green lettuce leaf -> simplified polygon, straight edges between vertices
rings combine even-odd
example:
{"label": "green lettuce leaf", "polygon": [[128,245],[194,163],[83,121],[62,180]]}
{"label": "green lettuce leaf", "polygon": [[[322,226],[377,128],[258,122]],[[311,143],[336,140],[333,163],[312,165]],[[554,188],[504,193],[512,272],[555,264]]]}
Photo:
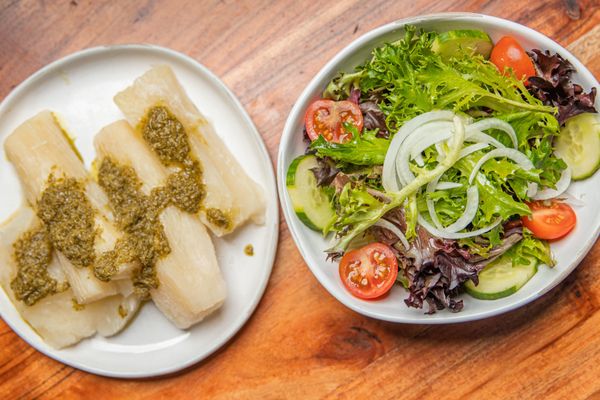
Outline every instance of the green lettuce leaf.
{"label": "green lettuce leaf", "polygon": [[379,99],[378,104],[387,117],[386,123],[394,131],[404,122],[420,114],[436,109],[451,109],[457,112],[472,111],[476,109],[491,111],[495,113],[505,113],[529,111],[556,114],[556,108],[546,106],[530,94],[521,81],[512,76],[506,76],[499,73],[495,65],[480,56],[474,56],[466,51],[448,60],[444,60],[430,48],[438,34],[434,32],[417,32],[414,26],[407,26],[404,38],[392,43],[387,43],[373,50],[371,59],[351,73],[341,74],[332,81],[325,93],[331,98],[344,98],[344,94],[349,93],[350,88],[358,86],[365,97]]}
{"label": "green lettuce leaf", "polygon": [[363,75],[362,71],[352,73],[340,74],[331,81],[326,88],[321,97],[336,100],[340,100],[348,98],[350,94],[351,89],[359,86],[358,82],[359,82]]}
{"label": "green lettuce leaf", "polygon": [[561,159],[557,158],[553,153],[554,149],[552,143],[555,136],[559,134],[559,124],[556,118],[551,114],[543,112],[519,112],[500,114],[495,116],[507,122],[512,126],[516,133],[518,138],[519,150],[528,156],[533,163],[536,169],[540,170],[540,182],[542,186],[554,188],[563,171],[566,167],[566,163]]}
{"label": "green lettuce leaf", "polygon": [[[472,225],[478,228],[491,224],[498,216],[504,220],[508,220],[513,216],[517,215],[522,216],[531,214],[529,207],[524,202],[517,200],[508,192],[503,189],[499,182],[480,170],[476,176],[475,181],[478,186],[479,192],[480,206]],[[477,161],[482,157],[483,152],[479,151],[459,160],[454,166],[460,170],[464,177],[468,177],[473,169]]]}
{"label": "green lettuce leaf", "polygon": [[405,236],[407,240],[411,240],[412,238],[416,237],[416,230],[418,215],[418,203],[416,194],[413,194],[408,198],[404,208],[404,213],[406,225],[406,229]]}
{"label": "green lettuce leaf", "polygon": [[347,183],[344,187],[339,197],[339,215],[344,217],[336,221],[337,229],[343,229],[344,226],[350,225],[365,218],[369,211],[380,208],[381,202],[367,192],[363,186],[359,185],[354,185],[351,183]]}
{"label": "green lettuce leaf", "polygon": [[376,130],[364,131],[361,135],[356,128],[350,124],[345,124],[345,129],[352,134],[352,140],[345,143],[335,143],[326,141],[321,135],[310,144],[310,149],[315,151],[318,157],[329,157],[335,161],[344,163],[364,166],[383,165],[386,153],[390,143],[390,139],[376,138]]}
{"label": "green lettuce leaf", "polygon": [[522,240],[510,249],[512,257],[513,265],[526,264],[528,259],[534,258],[547,265],[552,267],[556,264],[550,249],[549,242],[533,237],[530,231],[525,228],[523,232],[524,236]]}

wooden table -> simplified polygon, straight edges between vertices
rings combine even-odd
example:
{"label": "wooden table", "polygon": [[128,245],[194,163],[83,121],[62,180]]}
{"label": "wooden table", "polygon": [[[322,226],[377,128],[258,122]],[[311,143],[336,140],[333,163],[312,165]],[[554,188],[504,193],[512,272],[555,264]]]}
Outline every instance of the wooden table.
{"label": "wooden table", "polygon": [[[78,371],[54,361],[31,348],[0,321],[0,398],[177,398],[357,398],[377,395],[382,398],[600,398],[600,243],[596,245],[570,278],[539,300],[516,311],[483,321],[445,326],[414,326],[389,324],[366,318],[343,307],[320,286],[303,262],[282,217],[278,254],[267,291],[252,318],[231,342],[207,360],[174,376],[142,381],[108,379]],[[357,37],[381,24],[413,15],[445,11],[474,11],[508,18],[537,29],[570,49],[599,77],[600,73],[600,8],[598,0],[508,1],[332,1],[319,5],[314,1],[123,1],[2,1],[0,5],[0,98],[37,69],[58,58],[81,49],[102,44],[148,42],[167,46],[196,58],[222,78],[243,103],[264,138],[274,164],[285,118],[304,86],[329,58]]]}

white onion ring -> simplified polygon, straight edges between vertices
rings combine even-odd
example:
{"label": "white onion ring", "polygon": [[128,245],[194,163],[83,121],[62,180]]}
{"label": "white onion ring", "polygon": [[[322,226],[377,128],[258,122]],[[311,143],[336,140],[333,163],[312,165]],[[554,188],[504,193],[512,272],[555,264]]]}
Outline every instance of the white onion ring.
{"label": "white onion ring", "polygon": [[418,216],[418,223],[424,228],[431,234],[438,237],[442,238],[451,239],[460,239],[477,236],[482,234],[488,232],[497,226],[502,222],[502,218],[500,217],[495,220],[492,224],[480,229],[474,231],[468,232],[457,232],[455,233],[445,232],[437,229],[433,226],[420,214]]}
{"label": "white onion ring", "polygon": [[382,182],[383,186],[386,191],[397,191],[400,189],[398,181],[396,177],[396,170],[395,166],[398,153],[403,142],[414,130],[423,124],[434,121],[451,121],[454,115],[452,111],[445,110],[441,111],[433,111],[422,114],[406,122],[393,137],[385,157],[382,174]]}
{"label": "white onion ring", "polygon": [[479,131],[474,131],[472,130],[466,138],[465,141],[468,142],[475,142],[488,143],[492,145],[497,148],[506,148],[503,144],[489,135]]}
{"label": "white onion ring", "polygon": [[490,146],[486,143],[477,143],[463,148],[459,154],[459,159],[467,156],[475,152],[483,149],[488,147]]}
{"label": "white onion ring", "polygon": [[[435,203],[431,198],[427,197],[426,202],[430,217],[436,228],[447,233],[455,233],[467,227],[473,220],[479,207],[479,192],[476,185],[472,185],[467,190],[467,197],[464,212],[456,221],[447,227],[443,226],[438,217],[435,208]],[[439,181],[440,177],[427,184],[426,193],[432,193],[440,187]],[[449,182],[441,182],[448,184],[462,186],[462,185]]]}
{"label": "white onion ring", "polygon": [[[415,159],[419,155],[426,149],[433,145],[446,140],[452,136],[452,126],[448,129],[432,131],[422,137],[418,137],[416,134],[410,138],[411,140],[414,136],[416,140],[410,142],[410,158]],[[408,140],[407,145],[408,147]]]}
{"label": "white onion ring", "polygon": [[556,183],[556,189],[547,188],[538,192],[533,197],[534,200],[546,200],[554,198],[560,196],[569,186],[571,182],[571,169],[567,167],[562,173],[560,179]]}
{"label": "white onion ring", "polygon": [[453,134],[454,124],[442,121],[433,121],[435,122],[426,123],[415,129],[411,135],[407,137],[400,147],[395,163],[397,177],[401,185],[405,186],[415,178],[414,174],[410,171],[409,159],[413,153],[418,155],[427,148],[437,142],[441,142],[450,138]]}
{"label": "white onion ring", "polygon": [[435,188],[435,190],[446,190],[458,188],[462,187],[463,185],[459,183],[444,181],[440,182],[439,181]]}
{"label": "white onion ring", "polygon": [[[490,159],[501,157],[506,157],[512,160],[525,170],[530,170],[534,168],[534,166],[530,159],[524,154],[517,150],[508,148],[502,148],[493,150],[487,153],[477,162],[472,171],[469,178],[469,183],[472,183],[482,165]],[[537,193],[537,183],[531,182],[528,184],[527,196],[532,197]]]}
{"label": "white onion ring", "polygon": [[509,135],[515,149],[518,149],[518,139],[516,133],[510,124],[502,120],[495,118],[486,118],[473,123],[468,128],[480,131],[484,131],[490,129],[497,129],[502,131]]}
{"label": "white onion ring", "polygon": [[[429,214],[431,219],[435,226],[439,229],[443,229],[443,226],[437,215],[435,208],[435,204],[433,200],[426,195],[426,202]],[[440,175],[429,183],[426,188],[426,193],[428,194],[433,193],[438,185],[439,180],[442,176]]]}
{"label": "white onion ring", "polygon": [[408,151],[406,150],[406,146],[401,148],[395,163],[395,170],[397,178],[399,182],[402,187],[407,186],[408,182],[413,181],[415,177],[410,168],[408,157],[409,157]]}
{"label": "white onion ring", "polygon": [[435,144],[436,151],[438,152],[438,160],[442,161],[446,154],[445,155],[445,151],[443,147],[443,144],[438,142],[438,143]]}
{"label": "white onion ring", "polygon": [[423,167],[424,165],[424,161],[421,154],[419,152],[414,158],[414,160],[419,167]]}
{"label": "white onion ring", "polygon": [[479,208],[479,193],[477,185],[471,185],[467,190],[467,197],[465,206],[465,210],[461,216],[453,223],[442,230],[451,233],[455,233],[466,228],[473,220]]}
{"label": "white onion ring", "polygon": [[404,246],[406,250],[410,250],[410,245],[404,234],[402,232],[396,225],[384,219],[379,219],[374,225],[388,230],[395,234],[397,236]]}

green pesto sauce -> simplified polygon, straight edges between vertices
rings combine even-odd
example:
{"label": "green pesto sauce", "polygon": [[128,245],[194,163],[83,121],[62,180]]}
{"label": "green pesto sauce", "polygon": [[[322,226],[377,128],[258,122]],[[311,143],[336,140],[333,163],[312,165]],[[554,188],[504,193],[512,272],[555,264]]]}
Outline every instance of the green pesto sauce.
{"label": "green pesto sauce", "polygon": [[165,165],[182,164],[189,158],[190,148],[187,134],[182,123],[165,107],[160,105],[151,108],[142,122],[142,134],[144,138]]}
{"label": "green pesto sauce", "polygon": [[[203,173],[201,163],[191,155],[188,134],[183,125],[171,111],[165,105],[157,105],[150,108],[140,123],[140,127],[143,137],[165,166],[178,166],[179,170],[168,176],[166,187],[172,204],[184,211],[190,213],[198,213],[202,207],[202,202],[206,196],[206,189],[203,183]],[[222,211],[215,208],[206,209],[207,220],[212,224],[225,229],[229,229],[231,225],[231,218]]]}
{"label": "green pesto sauce", "polygon": [[37,215],[44,223],[53,247],[64,254],[69,261],[78,267],[86,267],[93,264],[95,258],[94,241],[96,234],[94,219],[94,211],[91,204],[86,196],[83,184],[73,178],[66,178],[56,179],[51,175],[48,181],[48,185],[38,202]]}
{"label": "green pesto sauce", "polygon": [[95,276],[99,279],[107,281],[118,271],[117,266],[122,263],[136,260],[141,263],[141,267],[133,278],[135,291],[141,298],[148,298],[150,289],[158,287],[159,283],[156,276],[155,265],[159,258],[170,253],[170,248],[164,233],[164,229],[159,219],[160,212],[168,203],[168,197],[165,191],[161,189],[153,190],[150,196],[143,194],[141,190],[142,185],[133,168],[118,164],[110,158],[104,158],[101,163],[98,174],[98,180],[99,184],[107,195],[118,225],[126,234],[118,241],[114,249],[101,255],[94,267]]}
{"label": "green pesto sauce", "polygon": [[[118,261],[119,257],[118,258],[119,253],[115,250],[111,250],[103,253],[98,257],[94,265],[93,271],[96,278],[102,281],[106,282],[110,281],[113,276],[118,272],[118,265],[121,265]],[[120,243],[118,241],[115,247]]]}
{"label": "green pesto sauce", "polygon": [[252,244],[247,244],[244,249],[244,253],[248,256],[253,256],[254,254],[254,249]]}
{"label": "green pesto sauce", "polygon": [[28,306],[31,306],[41,299],[47,296],[67,289],[69,284],[63,284],[59,285],[56,280],[49,275],[47,269],[51,261],[53,248],[46,231],[43,228],[26,231],[13,245],[13,255],[17,265],[17,274],[10,284],[16,298]]}
{"label": "green pesto sauce", "polygon": [[[150,289],[158,287],[159,283],[156,273],[155,265],[159,258],[170,253],[170,247],[159,219],[161,211],[169,205],[174,205],[186,213],[198,213],[202,207],[202,202],[206,195],[201,164],[191,155],[188,135],[183,125],[165,106],[157,105],[149,110],[139,125],[143,138],[157,155],[163,165],[178,168],[168,176],[165,186],[153,189],[149,197],[141,191],[142,184],[133,168],[120,164],[108,157],[102,160],[98,172],[98,182],[107,195],[118,225],[126,234],[116,243],[115,248],[100,255],[94,266],[94,274],[100,280],[109,281],[117,271],[120,264],[137,260],[142,264],[133,279],[135,292],[143,298],[148,298]],[[206,211],[210,222],[218,226],[223,227],[230,227],[230,218],[221,211],[213,208]]]}
{"label": "green pesto sauce", "polygon": [[121,318],[125,318],[128,314],[128,310],[126,309],[121,305],[119,305],[118,310],[118,312]]}
{"label": "green pesto sauce", "polygon": [[231,222],[229,217],[225,213],[220,210],[216,208],[210,208],[206,210],[206,216],[209,222],[214,225],[225,229],[229,229]]}
{"label": "green pesto sauce", "polygon": [[206,194],[205,188],[202,182],[202,173],[200,165],[198,161],[191,161],[186,163],[182,169],[169,175],[167,181],[167,187],[172,203],[177,207],[186,212],[194,214],[200,210],[202,201]]}

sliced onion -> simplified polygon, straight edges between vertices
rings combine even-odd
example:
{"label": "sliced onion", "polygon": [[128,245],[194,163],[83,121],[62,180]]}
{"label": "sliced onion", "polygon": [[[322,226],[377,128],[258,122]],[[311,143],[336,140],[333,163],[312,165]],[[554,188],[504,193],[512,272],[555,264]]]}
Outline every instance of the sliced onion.
{"label": "sliced onion", "polygon": [[439,142],[435,144],[436,151],[438,152],[438,160],[442,161],[446,154],[445,153],[444,147],[442,143]]}
{"label": "sliced onion", "polygon": [[417,128],[426,123],[437,121],[451,121],[454,115],[453,111],[444,110],[442,111],[433,111],[422,114],[406,122],[393,137],[385,157],[382,175],[382,182],[383,186],[386,191],[397,191],[400,189],[398,181],[396,177],[396,159],[401,146],[405,139]]}
{"label": "sliced onion", "polygon": [[427,198],[426,201],[427,206],[430,217],[435,226],[439,229],[443,229],[443,226],[437,215],[435,208],[435,204],[433,200],[431,198]]}
{"label": "sliced onion", "polygon": [[[469,178],[469,183],[472,183],[481,166],[491,158],[506,157],[514,161],[522,168],[526,170],[531,170],[534,166],[533,164],[526,155],[517,150],[508,148],[502,148],[493,150],[487,153],[478,161],[473,169]],[[534,182],[530,182],[528,185],[527,196],[532,197],[536,194],[538,185]]]}
{"label": "sliced onion", "polygon": [[446,190],[458,188],[462,187],[463,185],[459,183],[443,181],[444,182],[440,182],[436,185],[435,190]]}
{"label": "sliced onion", "polygon": [[[433,200],[426,195],[426,202],[429,214],[431,219],[435,226],[439,229],[443,229],[443,226],[437,215],[435,208],[435,204]],[[426,188],[426,193],[429,194],[433,193],[438,185],[439,180],[442,176],[440,175],[429,183]]]}
{"label": "sliced onion", "polygon": [[384,219],[379,219],[374,225],[374,226],[378,226],[388,230],[395,234],[397,236],[404,246],[407,251],[410,247],[408,241],[402,231],[394,224]]}
{"label": "sliced onion", "polygon": [[533,164],[526,155],[516,150],[512,149],[505,148],[503,149],[496,149],[489,152],[482,156],[476,164],[473,169],[470,175],[469,179],[469,183],[472,183],[476,175],[483,164],[489,160],[493,158],[505,157],[510,159],[517,163],[521,167],[526,170],[530,170],[534,167]]}
{"label": "sliced onion", "polygon": [[497,129],[502,131],[508,134],[512,142],[515,149],[518,149],[518,139],[516,134],[514,130],[510,124],[502,120],[495,118],[486,118],[469,125],[469,128],[480,131],[484,131],[490,129]]}
{"label": "sliced onion", "polygon": [[[475,142],[488,143],[492,145],[497,148],[503,148],[507,147],[500,142],[489,135],[479,131],[471,130],[467,135],[465,141],[468,142]],[[469,128],[466,129],[469,131]]]}
{"label": "sliced onion", "polygon": [[409,160],[412,154],[419,154],[427,148],[437,142],[441,142],[448,139],[453,136],[454,123],[443,121],[436,121],[424,124],[415,129],[411,135],[404,141],[400,147],[396,160],[396,172],[398,180],[401,186],[404,186],[416,178],[410,170],[410,165]]}
{"label": "sliced onion", "polygon": [[535,200],[544,200],[551,199],[557,197],[563,193],[569,186],[571,182],[571,177],[572,173],[570,168],[566,168],[562,173],[560,179],[556,183],[556,189],[547,188],[538,192],[533,198]]}
{"label": "sliced onion", "polygon": [[409,156],[408,152],[404,146],[400,151],[398,157],[396,161],[395,167],[397,178],[401,186],[402,187],[407,185],[411,181],[415,179],[414,175],[410,169],[409,160]]}
{"label": "sliced onion", "polygon": [[461,216],[453,223],[445,228],[444,231],[454,233],[464,229],[472,222],[476,214],[479,207],[479,193],[477,185],[471,185],[467,190],[467,197],[466,201],[465,210]]}
{"label": "sliced onion", "polygon": [[416,163],[419,167],[423,167],[424,165],[424,161],[421,154],[420,153],[415,155],[414,159]]}
{"label": "sliced onion", "polygon": [[486,143],[477,143],[463,148],[459,154],[459,159],[467,156],[475,152],[483,149],[488,147],[490,146]]}
{"label": "sliced onion", "polygon": [[[452,136],[452,126],[443,130],[437,130],[429,132],[421,137],[415,134],[415,140],[410,142],[410,158],[415,159],[419,155],[425,150],[431,146],[437,143],[442,142],[448,139]],[[407,143],[408,146],[408,140]]]}
{"label": "sliced onion", "polygon": [[[420,154],[431,145],[435,145],[439,155],[439,162],[445,157],[443,146],[440,142],[449,138],[453,125],[451,121],[454,115],[452,111],[444,110],[442,111],[434,111],[422,114],[405,123],[396,134],[391,142],[384,161],[382,176],[382,182],[386,191],[397,191],[414,179],[414,174],[410,171],[408,157],[400,157],[402,149],[406,147],[410,149],[410,159],[414,159],[419,166],[423,166],[424,162]],[[506,148],[503,144],[489,135],[481,132],[490,129],[498,129],[508,134],[515,148],[518,146],[518,138],[513,128],[506,122],[496,118],[486,118],[467,125],[465,135],[465,141],[475,142],[479,145],[486,143],[499,148]],[[534,193],[537,187],[530,186],[527,194]]]}
{"label": "sliced onion", "polygon": [[[443,232],[450,233],[457,232],[467,227],[473,220],[479,207],[479,192],[477,186],[473,185],[467,189],[467,198],[464,212],[456,221],[447,227],[443,227],[437,215],[434,202],[431,198],[427,197],[426,202],[429,214],[432,221],[436,228]],[[461,184],[449,182],[438,183],[440,177],[427,184],[426,192],[429,194],[439,189],[442,183],[453,188],[462,186]]]}
{"label": "sliced onion", "polygon": [[424,228],[431,234],[438,237],[449,239],[460,239],[477,236],[482,234],[488,232],[497,226],[502,222],[502,218],[500,217],[496,219],[493,223],[483,228],[474,231],[466,232],[458,232],[454,233],[442,231],[437,229],[433,226],[420,214],[418,216],[418,223]]}

